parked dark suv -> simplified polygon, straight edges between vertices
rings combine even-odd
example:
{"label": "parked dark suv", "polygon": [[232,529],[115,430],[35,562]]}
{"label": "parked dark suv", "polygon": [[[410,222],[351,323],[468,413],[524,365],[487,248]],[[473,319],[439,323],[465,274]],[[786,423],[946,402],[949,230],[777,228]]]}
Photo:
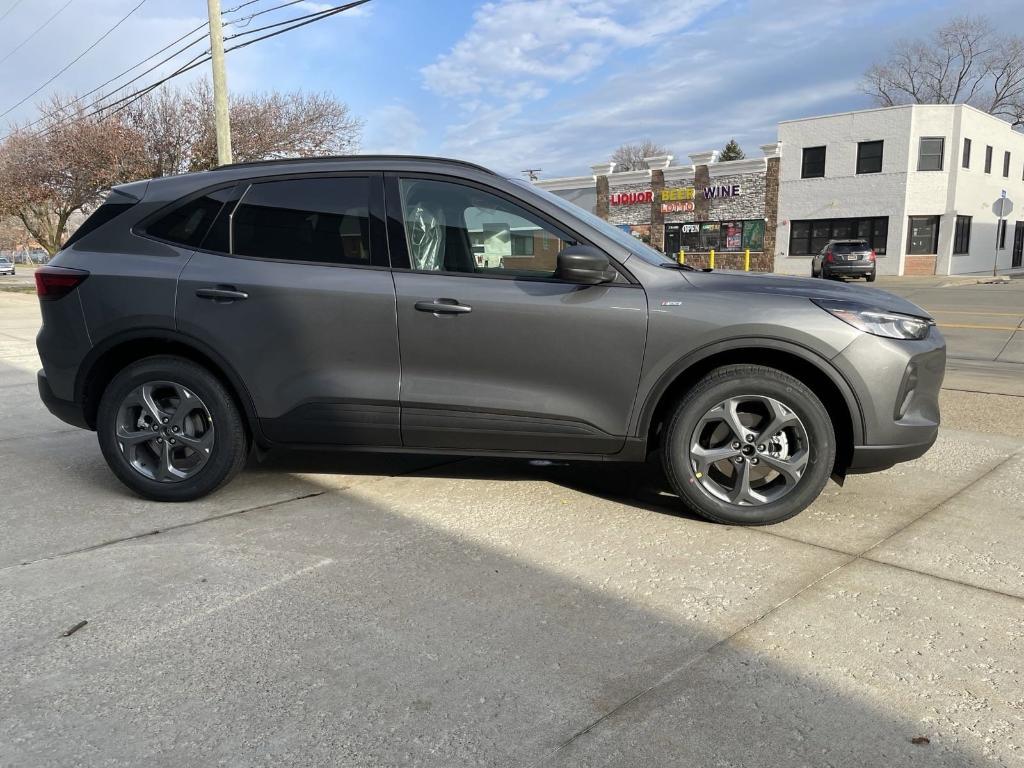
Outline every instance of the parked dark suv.
{"label": "parked dark suv", "polygon": [[812,258],[811,276],[826,279],[844,277],[863,277],[868,282],[875,282],[877,268],[875,251],[867,241],[862,239],[831,240]]}
{"label": "parked dark suv", "polygon": [[350,157],[241,165],[118,186],[52,262],[35,273],[42,309],[40,395],[52,412],[72,424],[95,431],[111,470],[131,489],[154,500],[185,501],[212,492],[240,470],[252,445],[642,462],[658,450],[669,480],[686,506],[714,520],[743,524],[769,524],[796,514],[815,499],[830,476],[882,468],[922,455],[936,439],[945,343],[924,310],[888,293],[798,278],[688,269],[557,196],[467,163],[428,158]]}

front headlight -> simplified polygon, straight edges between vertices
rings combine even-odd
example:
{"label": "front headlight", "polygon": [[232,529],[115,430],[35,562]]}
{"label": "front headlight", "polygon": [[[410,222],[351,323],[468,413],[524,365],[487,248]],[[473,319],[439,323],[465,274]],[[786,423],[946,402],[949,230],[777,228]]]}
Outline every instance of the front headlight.
{"label": "front headlight", "polygon": [[888,338],[918,340],[926,338],[933,323],[932,319],[888,311],[853,302],[834,300],[815,300],[813,302],[826,311],[861,331]]}

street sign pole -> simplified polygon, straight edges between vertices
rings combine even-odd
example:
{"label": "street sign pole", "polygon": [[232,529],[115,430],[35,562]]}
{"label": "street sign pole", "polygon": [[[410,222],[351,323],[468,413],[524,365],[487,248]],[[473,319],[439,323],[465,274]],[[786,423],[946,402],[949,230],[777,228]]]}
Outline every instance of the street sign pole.
{"label": "street sign pole", "polygon": [[1006,210],[1007,196],[1005,188],[997,202],[999,216],[997,226],[995,241],[993,269],[993,277],[998,276],[998,258],[1000,247],[1000,235],[1005,236],[1003,230]]}

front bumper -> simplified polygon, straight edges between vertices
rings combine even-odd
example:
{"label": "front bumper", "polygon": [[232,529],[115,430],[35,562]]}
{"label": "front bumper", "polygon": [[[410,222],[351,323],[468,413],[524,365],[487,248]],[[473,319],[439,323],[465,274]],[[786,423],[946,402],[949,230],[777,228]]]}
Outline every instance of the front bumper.
{"label": "front bumper", "polygon": [[852,387],[861,407],[863,435],[854,447],[849,472],[870,471],[917,458],[925,453],[935,442],[940,424],[939,394],[945,371],[946,349],[942,334],[933,326],[927,338],[920,340],[898,340],[863,334],[832,360]]}
{"label": "front bumper", "polygon": [[37,384],[41,400],[52,414],[66,423],[84,429],[90,429],[81,406],[76,402],[59,399],[53,392],[46,375],[45,371],[41,370],[37,374]]}

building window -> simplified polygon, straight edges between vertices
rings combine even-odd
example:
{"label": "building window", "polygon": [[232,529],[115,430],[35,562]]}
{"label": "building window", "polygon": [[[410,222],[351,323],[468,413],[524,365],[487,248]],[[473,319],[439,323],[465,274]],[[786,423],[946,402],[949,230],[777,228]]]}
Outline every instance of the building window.
{"label": "building window", "polygon": [[971,143],[971,139],[965,137],[963,142],[962,163],[962,167],[966,169],[970,169]]}
{"label": "building window", "polygon": [[1006,236],[1006,229],[1007,219],[998,219],[997,234],[998,250],[1005,250]]}
{"label": "building window", "polygon": [[986,146],[985,157],[985,166],[984,171],[987,175],[991,173],[993,152],[993,146]]}
{"label": "building window", "polygon": [[919,145],[919,152],[918,171],[943,171],[944,137],[921,137]]}
{"label": "building window", "polygon": [[937,254],[940,216],[910,216],[909,221],[909,228],[907,253],[911,255],[932,255]]}
{"label": "building window", "polygon": [[969,253],[972,218],[971,216],[958,215],[956,218],[955,232],[953,246],[953,254],[958,256]]}
{"label": "building window", "polygon": [[856,174],[880,173],[882,169],[883,141],[858,142],[856,170]]}
{"label": "building window", "polygon": [[885,256],[887,248],[888,217],[864,217],[856,218],[806,220],[795,220],[791,222],[789,253],[793,256],[810,255],[819,252],[831,239],[861,238],[867,240],[878,256]]}
{"label": "building window", "polygon": [[1011,155],[1010,151],[1005,151],[1003,161],[1003,177],[1008,178],[1010,173]]}
{"label": "building window", "polygon": [[803,149],[801,178],[816,178],[825,176],[825,166],[826,146],[820,146],[818,147],[808,147]]}

